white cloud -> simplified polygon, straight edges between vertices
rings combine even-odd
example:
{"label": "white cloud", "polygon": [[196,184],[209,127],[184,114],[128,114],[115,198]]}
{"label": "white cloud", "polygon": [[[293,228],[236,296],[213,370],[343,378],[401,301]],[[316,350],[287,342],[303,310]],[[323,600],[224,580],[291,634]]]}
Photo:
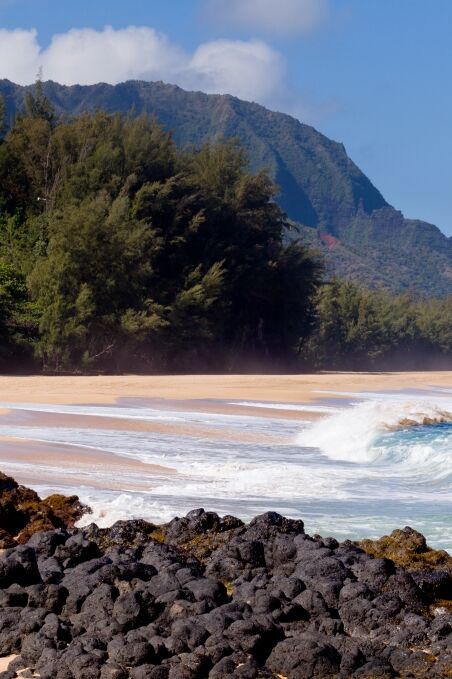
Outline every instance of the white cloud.
{"label": "white cloud", "polygon": [[219,40],[200,45],[194,54],[189,65],[188,73],[204,92],[224,92],[233,93],[242,98],[246,98],[258,101],[267,101],[272,98],[279,89],[284,76],[284,63],[280,55],[260,40],[247,42],[238,41]]}
{"label": "white cloud", "polygon": [[33,82],[41,67],[44,80],[50,79],[66,85],[105,82],[113,84],[129,79],[160,80],[177,84],[188,89],[198,89],[210,93],[227,93],[268,104],[280,89],[284,74],[284,62],[281,56],[264,42],[256,40],[244,41],[218,40],[201,44],[191,55],[169,41],[167,37],[151,28],[133,26],[118,30],[108,27],[101,31],[89,29],[73,29],[53,37],[49,46],[42,50],[35,30],[0,30],[0,78],[7,78],[19,84],[28,84]]}
{"label": "white cloud", "polygon": [[35,30],[28,31],[19,29],[10,31],[4,29],[0,29],[0,78],[8,78],[16,81],[20,83],[27,83],[34,80],[39,68],[39,56],[40,50],[37,41],[37,35]]}
{"label": "white cloud", "polygon": [[285,34],[306,32],[314,29],[327,19],[329,12],[328,0],[205,0],[204,6],[208,17],[213,20],[217,20],[245,28],[255,33],[261,31],[274,34]]}
{"label": "white cloud", "polygon": [[93,84],[99,82],[117,83],[129,79],[165,79],[175,72],[187,57],[163,35],[158,33],[151,28],[134,26],[118,30],[107,27],[101,32],[90,29],[73,29],[64,34],[54,36],[49,47],[41,52],[40,57],[45,77],[66,84]]}

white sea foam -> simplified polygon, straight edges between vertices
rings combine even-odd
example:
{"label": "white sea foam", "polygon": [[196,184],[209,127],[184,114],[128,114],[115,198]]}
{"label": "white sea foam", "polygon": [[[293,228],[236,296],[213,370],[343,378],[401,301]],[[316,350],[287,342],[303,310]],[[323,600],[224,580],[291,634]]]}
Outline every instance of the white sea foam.
{"label": "white sea foam", "polygon": [[[244,414],[236,413],[227,413],[207,412],[187,409],[182,411],[160,408],[155,408],[140,406],[134,407],[110,406],[70,405],[23,403],[17,404],[6,402],[0,402],[0,408],[22,411],[40,412],[54,414],[77,415],[100,418],[113,418],[119,420],[137,420],[147,422],[153,422],[177,424],[213,425],[230,429],[240,428],[251,419],[257,423],[264,425],[268,422],[268,418],[244,412]],[[273,417],[273,422],[278,421]]]}
{"label": "white sea foam", "polygon": [[[285,409],[296,404],[243,401],[233,403],[243,407],[244,414],[221,414],[150,409],[146,407],[28,406],[33,410],[168,421],[203,423],[242,432],[280,434],[288,443],[242,442],[176,434],[81,427],[49,427],[26,423],[0,424],[0,434],[56,443],[73,444],[148,463],[172,467],[178,474],[167,474],[129,468],[119,480],[115,468],[77,469],[76,457],[61,473],[61,491],[78,493],[95,511],[81,521],[108,525],[121,518],[142,517],[152,521],[164,521],[198,506],[224,513],[233,513],[245,519],[269,509],[308,520],[308,528],[343,536],[378,535],[401,525],[411,524],[426,533],[432,544],[452,549],[452,527],[450,523],[452,504],[452,424],[424,427],[399,426],[401,422],[443,421],[452,410],[451,393],[437,390],[434,394],[354,394],[352,404],[348,398],[340,409],[320,403],[309,406],[324,416],[314,423],[246,414],[247,407]],[[30,476],[33,464],[8,459],[3,466],[12,474],[20,468]],[[58,464],[47,470],[54,491],[58,477]],[[40,471],[40,478],[47,478],[38,458],[34,466]]]}
{"label": "white sea foam", "polygon": [[[452,404],[442,399],[433,402],[416,399],[395,399],[382,396],[380,399],[358,403],[349,408],[314,423],[300,432],[297,438],[298,445],[318,448],[332,460],[340,460],[357,463],[373,463],[394,453],[386,447],[377,444],[382,434],[398,427],[413,424],[422,424],[428,421],[435,422],[452,421]],[[419,449],[415,454],[419,458]]]}
{"label": "white sea foam", "polygon": [[304,412],[327,413],[334,413],[339,412],[340,408],[336,407],[319,404],[312,405],[308,404],[279,403],[267,402],[241,401],[234,402],[234,401],[229,403],[232,405],[246,407],[279,410]]}
{"label": "white sea foam", "polygon": [[167,506],[163,507],[158,503],[154,501],[146,494],[121,493],[114,495],[103,493],[93,493],[82,489],[79,494],[84,502],[92,508],[92,512],[84,515],[78,523],[79,526],[85,526],[91,523],[95,523],[100,527],[107,527],[120,520],[139,518],[159,522],[169,521],[174,515],[174,509]]}

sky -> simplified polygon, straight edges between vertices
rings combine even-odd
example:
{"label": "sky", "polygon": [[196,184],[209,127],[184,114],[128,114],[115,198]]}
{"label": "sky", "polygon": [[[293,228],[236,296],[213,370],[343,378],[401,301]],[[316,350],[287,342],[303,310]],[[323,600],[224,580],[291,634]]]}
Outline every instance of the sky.
{"label": "sky", "polygon": [[44,78],[67,84],[114,83],[129,79],[164,80],[188,89],[232,94],[293,115],[344,145],[351,158],[365,172],[390,203],[410,218],[425,219],[452,236],[452,51],[450,47],[452,28],[452,0],[126,0],[0,0],[0,76],[21,84],[32,83],[41,67]]}

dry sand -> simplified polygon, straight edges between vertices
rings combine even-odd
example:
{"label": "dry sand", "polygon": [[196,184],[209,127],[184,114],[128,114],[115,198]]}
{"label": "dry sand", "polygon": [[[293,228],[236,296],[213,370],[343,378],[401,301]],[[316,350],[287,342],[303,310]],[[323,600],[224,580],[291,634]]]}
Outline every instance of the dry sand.
{"label": "dry sand", "polygon": [[0,672],[3,672],[7,670],[10,663],[11,662],[18,656],[16,655],[12,655],[8,656],[0,657]]}
{"label": "dry sand", "polygon": [[[16,655],[10,655],[8,656],[0,657],[0,672],[5,672],[8,668],[10,663],[18,656]],[[17,677],[21,677],[25,675],[29,676],[27,672],[28,667],[24,669],[18,671],[15,676]],[[41,676],[35,673],[32,675],[35,677]]]}
{"label": "dry sand", "polygon": [[377,373],[328,373],[312,375],[238,375],[122,376],[0,376],[0,400],[6,403],[105,404],[114,403],[119,398],[134,398],[183,400],[200,399],[248,400],[300,403],[309,402],[326,395],[321,391],[377,391],[407,388],[424,389],[434,386],[452,387],[452,371],[437,371],[431,372]]}

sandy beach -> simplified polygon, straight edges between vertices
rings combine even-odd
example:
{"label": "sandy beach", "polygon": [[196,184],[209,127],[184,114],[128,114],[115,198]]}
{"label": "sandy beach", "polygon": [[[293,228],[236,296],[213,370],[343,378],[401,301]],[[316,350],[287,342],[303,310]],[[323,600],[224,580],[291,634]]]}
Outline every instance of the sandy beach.
{"label": "sandy beach", "polygon": [[246,518],[271,508],[307,521],[316,531],[326,530],[344,537],[359,534],[377,536],[399,525],[419,525],[433,543],[450,549],[449,455],[445,432],[432,430],[429,440],[414,442],[413,454],[408,432],[394,442],[382,440],[377,453],[372,446],[381,429],[397,437],[398,421],[433,421],[451,412],[452,371],[403,373],[328,373],[312,375],[50,376],[0,377],[0,470],[45,495],[55,492],[78,495],[95,513],[86,520],[109,525],[115,520],[133,516],[160,522],[199,506]]}
{"label": "sandy beach", "polygon": [[10,403],[99,404],[112,404],[119,398],[155,398],[175,400],[210,399],[271,401],[297,403],[308,403],[325,395],[320,392],[337,391],[383,391],[401,389],[427,389],[431,386],[442,387],[452,387],[452,371],[434,371],[428,372],[376,373],[328,373],[309,375],[200,375],[154,376],[131,375],[115,376],[0,376],[0,400]]}
{"label": "sandy beach", "polygon": [[[190,424],[182,422],[173,423],[135,419],[116,418],[107,416],[52,413],[29,410],[12,410],[0,415],[0,421],[2,425],[17,425],[30,428],[35,426],[75,428],[80,429],[90,429],[94,428],[115,431],[145,432],[166,435],[175,435],[253,443],[265,442],[270,443],[281,443],[285,440],[268,434],[264,436],[246,432],[238,433],[224,428],[219,429],[214,426],[205,426]],[[250,409],[246,408],[246,415],[256,414],[262,417],[274,414],[281,416],[279,411],[271,409]],[[288,416],[288,419],[306,419],[305,411],[282,411],[282,417]],[[223,412],[228,409],[219,407],[214,412]],[[168,401],[168,405],[173,409],[174,402]],[[200,412],[213,412],[202,408],[200,408]],[[239,409],[232,409],[228,412],[234,413]],[[312,417],[313,413],[307,413],[308,417]]]}
{"label": "sandy beach", "polygon": [[102,484],[96,479],[105,475],[105,469],[110,473],[109,487],[121,489],[125,483],[131,491],[149,487],[149,478],[155,475],[171,475],[177,473],[174,468],[151,464],[146,464],[140,461],[110,454],[104,451],[71,445],[10,438],[0,436],[0,467],[3,471],[8,470],[11,460],[21,466],[20,483],[52,485],[58,479],[68,475],[68,470],[71,469],[70,480],[74,485],[88,483],[94,488]]}

